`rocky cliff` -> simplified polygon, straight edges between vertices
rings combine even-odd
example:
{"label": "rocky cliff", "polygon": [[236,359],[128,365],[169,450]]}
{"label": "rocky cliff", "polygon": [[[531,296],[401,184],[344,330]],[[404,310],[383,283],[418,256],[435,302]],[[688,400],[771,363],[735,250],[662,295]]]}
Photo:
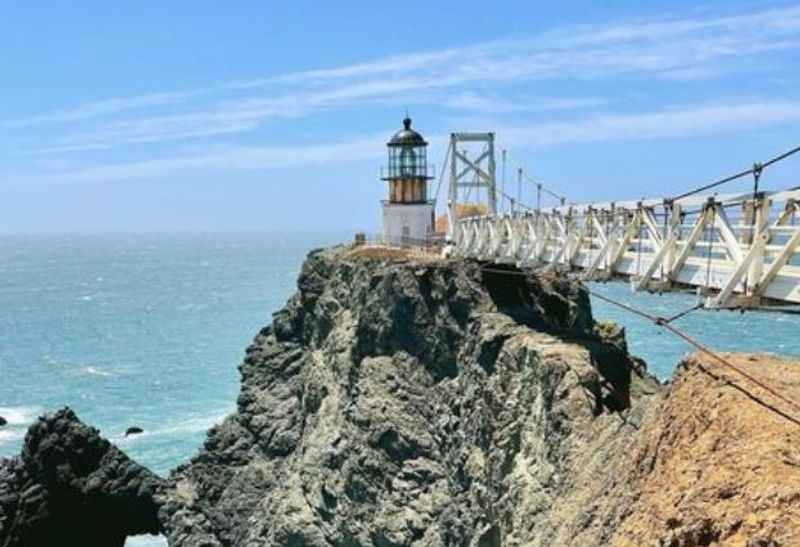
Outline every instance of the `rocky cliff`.
{"label": "rocky cliff", "polygon": [[[117,546],[126,534],[162,531],[174,547],[253,546],[456,546],[745,545],[749,547],[799,544],[800,516],[795,508],[800,494],[800,424],[769,396],[714,364],[694,356],[680,367],[673,385],[662,386],[647,374],[643,363],[629,355],[620,328],[594,322],[586,292],[578,283],[555,277],[528,275],[512,267],[337,248],[311,253],[298,278],[298,292],[256,337],[240,367],[242,382],[236,412],[210,431],[201,452],[162,481],[130,461],[67,411],[46,417],[31,429],[21,458],[0,463],[0,547],[62,545],[51,538],[70,538],[66,523],[102,522],[94,537],[75,544]],[[735,357],[740,367],[800,399],[800,374],[795,364],[753,356]]]}
{"label": "rocky cliff", "polygon": [[514,268],[483,270],[476,262],[378,260],[348,255],[346,250],[313,252],[302,269],[295,297],[254,340],[241,367],[242,386],[237,413],[210,432],[203,452],[172,475],[161,513],[173,545],[381,545],[563,545],[585,534],[594,521],[587,508],[602,489],[609,464],[621,457],[635,432],[649,397],[660,388],[625,351],[623,341],[594,326],[587,295],[577,283],[520,275]]}

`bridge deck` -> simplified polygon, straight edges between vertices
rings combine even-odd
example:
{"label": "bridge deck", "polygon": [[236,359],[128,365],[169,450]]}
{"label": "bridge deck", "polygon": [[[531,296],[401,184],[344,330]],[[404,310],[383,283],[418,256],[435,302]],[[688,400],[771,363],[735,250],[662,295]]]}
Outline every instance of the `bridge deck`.
{"label": "bridge deck", "polygon": [[755,306],[767,302],[800,303],[800,225],[796,223],[800,212],[800,189],[781,192],[719,196],[697,196],[669,202],[660,199],[566,207],[501,215],[461,218],[451,229],[451,239],[455,253],[488,260],[509,262],[553,270],[578,271],[585,279],[629,278],[637,290],[670,290],[676,287],[699,287],[708,296],[707,307]]}

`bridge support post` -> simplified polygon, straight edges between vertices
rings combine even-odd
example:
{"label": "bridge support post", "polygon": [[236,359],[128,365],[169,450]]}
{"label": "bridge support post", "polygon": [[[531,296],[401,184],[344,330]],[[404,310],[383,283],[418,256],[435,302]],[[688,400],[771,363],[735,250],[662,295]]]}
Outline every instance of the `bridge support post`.
{"label": "bridge support post", "polygon": [[[448,203],[448,232],[447,239],[457,246],[460,242],[459,226],[459,219],[457,203],[457,199],[456,170],[457,166],[453,158],[454,154],[451,154],[450,177]],[[453,153],[455,150],[455,138],[451,133],[450,149]]]}
{"label": "bridge support post", "polygon": [[[769,286],[775,279],[784,266],[786,266],[795,254],[800,248],[800,229],[794,225],[791,234],[776,255],[769,265],[753,291],[755,297],[761,298]],[[774,227],[787,226],[792,218],[800,212],[800,203],[795,199],[791,199],[787,201],[785,209],[776,223]]]}
{"label": "bridge support post", "polygon": [[[668,272],[672,270],[676,257],[676,242],[681,238],[683,227],[682,209],[680,204],[670,200],[668,207],[669,221],[668,233],[669,243],[669,247],[666,252],[664,267],[664,272]],[[661,280],[665,289],[671,288],[668,280],[662,272]]]}
{"label": "bridge support post", "polygon": [[[486,200],[485,207],[485,214],[492,217],[496,217],[497,211],[496,168],[495,155],[495,133],[487,133],[451,133],[450,140],[450,171],[448,213],[449,224],[448,229],[448,238],[457,245],[457,226],[460,218],[467,209],[460,207],[467,204],[474,189],[475,205],[481,206],[480,200],[481,189],[485,189]],[[477,145],[481,147],[477,155],[470,158],[461,147]],[[476,214],[478,208],[471,213]]]}
{"label": "bridge support post", "polygon": [[[771,203],[769,199],[759,195],[753,202],[753,207],[755,211],[755,216],[752,234],[751,248],[755,255],[751,263],[747,276],[745,292],[747,296],[753,299],[759,299],[756,290],[761,280],[763,272],[765,260],[765,250],[770,238],[768,226]],[[757,301],[752,303],[757,306]]]}

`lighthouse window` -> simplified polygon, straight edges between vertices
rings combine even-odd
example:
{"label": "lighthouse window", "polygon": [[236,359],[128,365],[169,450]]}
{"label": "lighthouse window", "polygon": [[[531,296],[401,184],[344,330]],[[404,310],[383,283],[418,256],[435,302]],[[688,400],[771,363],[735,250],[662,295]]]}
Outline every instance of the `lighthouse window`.
{"label": "lighthouse window", "polygon": [[397,168],[397,148],[389,148],[389,177],[395,177],[398,175]]}
{"label": "lighthouse window", "polygon": [[416,155],[412,147],[408,147],[403,148],[400,156],[401,164],[401,175],[416,175]]}

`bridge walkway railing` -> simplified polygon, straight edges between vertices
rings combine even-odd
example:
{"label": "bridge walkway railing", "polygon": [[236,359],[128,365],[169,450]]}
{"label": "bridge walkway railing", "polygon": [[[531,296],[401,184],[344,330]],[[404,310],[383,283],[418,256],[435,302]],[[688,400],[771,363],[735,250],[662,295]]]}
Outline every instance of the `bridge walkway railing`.
{"label": "bridge walkway railing", "polygon": [[800,303],[800,210],[800,189],[778,192],[764,192],[719,196],[690,195],[676,200],[659,199],[565,207],[491,216],[459,218],[451,242],[456,253],[485,260],[508,262],[550,270],[578,272],[584,279],[628,278],[636,290],[666,291],[694,286],[706,295],[708,307],[751,307],[765,302]]}

